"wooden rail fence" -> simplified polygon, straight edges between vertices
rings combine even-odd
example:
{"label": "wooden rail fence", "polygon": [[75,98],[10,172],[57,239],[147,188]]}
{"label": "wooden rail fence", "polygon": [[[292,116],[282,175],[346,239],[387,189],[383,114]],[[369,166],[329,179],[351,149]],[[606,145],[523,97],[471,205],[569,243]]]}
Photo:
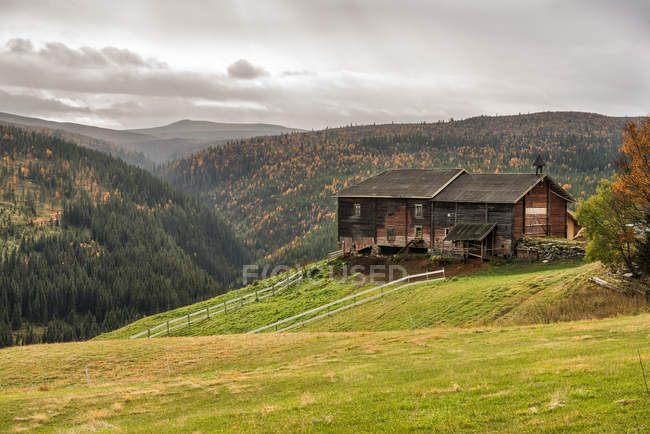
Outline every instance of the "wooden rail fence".
{"label": "wooden rail fence", "polygon": [[[276,333],[292,329],[336,313],[381,297],[409,286],[430,282],[445,280],[444,269],[435,271],[406,276],[392,281],[337,300],[284,319],[275,322],[248,332],[248,334],[254,334],[265,330],[272,329]],[[400,283],[404,283],[394,288],[388,288]],[[440,275],[443,277],[428,278],[435,275]],[[423,280],[411,281],[420,278],[426,278]],[[314,314],[313,317],[302,319]]]}
{"label": "wooden rail fence", "polygon": [[246,305],[266,298],[274,295],[293,284],[304,278],[302,270],[290,275],[285,279],[269,287],[249,293],[240,297],[222,302],[188,314],[159,324],[155,326],[131,336],[129,339],[133,339],[146,336],[148,338],[156,337],[165,334],[182,327],[188,327],[193,323],[207,319],[220,314],[225,314],[229,311],[240,308]]}

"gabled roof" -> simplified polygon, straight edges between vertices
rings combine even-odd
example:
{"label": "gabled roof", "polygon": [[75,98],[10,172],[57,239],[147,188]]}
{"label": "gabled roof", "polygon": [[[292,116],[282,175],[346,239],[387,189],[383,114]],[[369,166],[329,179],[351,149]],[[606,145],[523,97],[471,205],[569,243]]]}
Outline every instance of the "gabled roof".
{"label": "gabled roof", "polygon": [[444,239],[444,241],[481,241],[496,227],[496,223],[458,223],[447,235]]}
{"label": "gabled roof", "polygon": [[430,199],[434,197],[454,180],[466,171],[462,169],[399,169],[389,170],[354,185],[349,186],[338,192],[337,197],[405,198],[425,198]]}
{"label": "gabled roof", "polygon": [[440,193],[436,196],[435,201],[444,202],[470,202],[493,203],[516,203],[527,193],[539,183],[548,178],[553,192],[567,201],[574,202],[574,198],[546,175],[526,174],[473,174],[465,173],[456,179]]}

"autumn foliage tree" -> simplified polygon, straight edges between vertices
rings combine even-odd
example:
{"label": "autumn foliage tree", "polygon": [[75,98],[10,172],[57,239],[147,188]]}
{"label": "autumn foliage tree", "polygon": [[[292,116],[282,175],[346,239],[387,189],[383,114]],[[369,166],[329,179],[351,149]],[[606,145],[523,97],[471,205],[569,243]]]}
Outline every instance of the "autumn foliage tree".
{"label": "autumn foliage tree", "polygon": [[602,182],[596,194],[581,204],[578,210],[578,220],[585,228],[590,241],[587,252],[589,257],[613,265],[624,263],[627,269],[636,274],[650,274],[650,117],[639,127],[630,121],[623,130],[623,140],[620,157],[617,165],[618,175],[613,182],[606,180]]}
{"label": "autumn foliage tree", "polygon": [[629,123],[624,130],[624,139],[622,149],[624,156],[620,161],[619,166],[620,176],[615,185],[616,192],[627,198],[635,204],[645,216],[645,221],[637,225],[637,231],[642,233],[635,241],[637,250],[637,259],[639,270],[647,275],[650,275],[650,118],[647,118],[639,128],[635,123]]}
{"label": "autumn foliage tree", "polygon": [[647,208],[650,204],[650,118],[647,118],[639,128],[635,123],[629,122],[624,129],[623,144],[621,150],[623,154],[619,162],[618,167],[620,175],[614,186],[616,192],[626,195],[640,207]]}
{"label": "autumn foliage tree", "polygon": [[636,250],[632,222],[639,220],[641,214],[636,206],[625,196],[618,194],[614,191],[612,180],[603,180],[598,188],[597,193],[585,201],[580,203],[577,214],[578,221],[585,228],[589,243],[587,247],[587,257],[591,260],[598,260],[613,266],[623,263],[627,269],[633,272],[638,271],[635,262]]}

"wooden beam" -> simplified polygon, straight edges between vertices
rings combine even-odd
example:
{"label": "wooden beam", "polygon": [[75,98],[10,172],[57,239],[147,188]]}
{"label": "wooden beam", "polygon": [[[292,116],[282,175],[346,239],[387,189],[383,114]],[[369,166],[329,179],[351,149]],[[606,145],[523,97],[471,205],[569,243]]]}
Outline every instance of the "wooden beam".
{"label": "wooden beam", "polygon": [[373,220],[374,240],[374,244],[376,245],[378,241],[377,234],[377,198],[375,198],[374,201],[374,207]]}
{"label": "wooden beam", "polygon": [[409,241],[409,206],[408,199],[404,199],[404,246],[405,248]]}
{"label": "wooden beam", "polygon": [[551,233],[551,183],[547,181],[546,186],[546,235],[547,237],[552,234]]}

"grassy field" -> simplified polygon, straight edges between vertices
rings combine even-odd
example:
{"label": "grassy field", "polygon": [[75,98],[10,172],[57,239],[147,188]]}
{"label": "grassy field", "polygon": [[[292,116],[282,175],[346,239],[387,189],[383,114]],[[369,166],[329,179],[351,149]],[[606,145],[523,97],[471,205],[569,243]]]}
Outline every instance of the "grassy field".
{"label": "grassy field", "polygon": [[[643,299],[618,295],[588,283],[586,279],[600,271],[600,265],[573,261],[553,264],[526,263],[492,266],[485,271],[452,277],[446,281],[413,286],[308,325],[306,329],[314,331],[376,331],[423,328],[443,325],[450,326],[466,326],[494,324],[529,324],[605,317],[620,314],[633,314],[648,310],[648,303]],[[328,273],[324,271],[315,278],[303,281],[275,296],[172,332],[172,336],[199,336],[221,334],[242,333],[291,316],[371,287],[353,279],[345,281],[328,278]],[[125,338],[163,322],[236,297],[253,289],[249,287],[204,302],[145,318],[116,331],[102,335],[95,339]],[[259,282],[260,288],[271,282]]]}
{"label": "grassy field", "polygon": [[648,372],[650,368],[650,314],[636,316],[538,326],[485,327],[341,333],[298,333],[100,341],[15,347],[0,350],[0,431],[30,430],[83,432],[93,430],[162,432],[185,431],[301,431],[362,432],[419,430],[448,431],[555,431],[644,432],[650,429],[650,396],[645,394],[638,350]]}
{"label": "grassy field", "polygon": [[627,314],[648,311],[648,303],[644,298],[616,294],[588,282],[588,278],[598,273],[602,266],[597,263],[567,262],[548,265],[538,263],[495,266],[483,272],[454,277],[444,282],[419,285],[388,295],[377,301],[360,305],[340,313],[306,325],[304,330],[315,331],[377,331],[424,328],[438,326],[472,326],[493,324],[506,325],[545,323],[607,317],[623,313]]}

